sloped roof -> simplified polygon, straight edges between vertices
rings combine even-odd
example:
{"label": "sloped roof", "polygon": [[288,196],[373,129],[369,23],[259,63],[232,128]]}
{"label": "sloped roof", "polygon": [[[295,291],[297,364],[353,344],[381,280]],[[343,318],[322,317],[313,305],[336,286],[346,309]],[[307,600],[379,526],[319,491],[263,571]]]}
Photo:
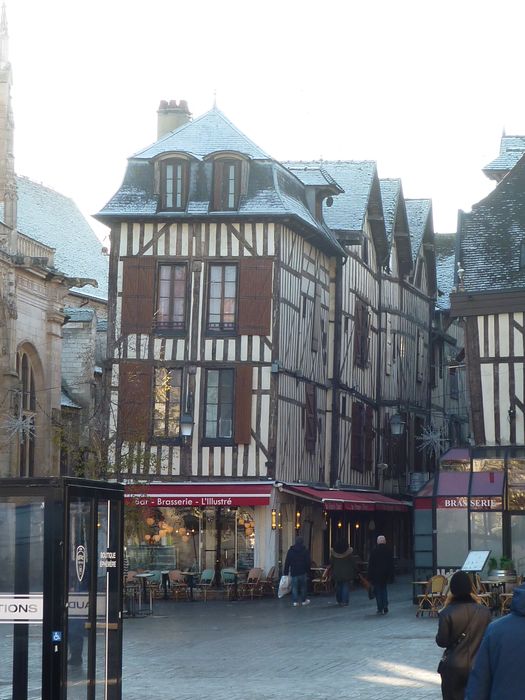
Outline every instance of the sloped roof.
{"label": "sloped roof", "polygon": [[431,209],[431,199],[406,199],[405,202],[408,222],[411,240],[412,254],[414,262],[418,255],[428,222]]}
{"label": "sloped roof", "polygon": [[82,307],[83,308],[75,307],[64,307],[64,312],[70,322],[91,322],[93,319],[95,313],[94,309],[90,308]]}
{"label": "sloped roof", "polygon": [[22,233],[54,249],[56,253],[54,257],[56,268],[70,277],[97,279],[98,289],[90,285],[80,288],[71,288],[75,292],[103,300],[108,299],[108,276],[109,262],[107,256],[102,255],[102,245],[73,200],[25,177],[17,177],[17,229]]}
{"label": "sloped roof", "polygon": [[508,136],[503,134],[500,144],[500,152],[497,158],[492,161],[483,168],[483,172],[491,179],[501,180],[503,176],[513,168],[525,152],[525,135]]}
{"label": "sloped roof", "polygon": [[390,244],[392,240],[392,236],[395,224],[399,199],[401,192],[401,179],[380,179],[381,195],[383,206],[383,211],[385,223],[385,231]]}
{"label": "sloped roof", "polygon": [[435,243],[436,269],[438,292],[436,303],[436,307],[441,310],[450,309],[450,294],[454,285],[455,275],[455,257],[456,233],[436,234],[434,239]]}
{"label": "sloped roof", "polygon": [[459,227],[460,241],[460,262],[464,270],[463,283],[466,292],[485,291],[489,292],[513,290],[523,290],[525,286],[525,268],[520,268],[520,258],[521,246],[525,244],[525,158],[521,158],[511,171],[488,196],[473,206],[471,212],[461,214]]}
{"label": "sloped roof", "polygon": [[380,179],[381,195],[382,200],[386,234],[389,246],[392,246],[392,237],[395,236],[397,257],[400,274],[409,274],[413,265],[409,231],[405,201],[402,189],[401,180],[396,178],[390,179]]}
{"label": "sloped roof", "polygon": [[219,109],[213,109],[196,119],[167,134],[153,144],[133,155],[133,159],[151,159],[163,153],[174,152],[183,152],[200,159],[217,152],[226,151],[235,151],[253,159],[271,160],[270,156],[261,149],[233,125]]}
{"label": "sloped roof", "polygon": [[315,186],[320,188],[327,187],[332,188],[339,193],[343,192],[343,190],[323,167],[312,167],[306,166],[301,168],[291,167],[289,168],[301,181],[305,186]]}

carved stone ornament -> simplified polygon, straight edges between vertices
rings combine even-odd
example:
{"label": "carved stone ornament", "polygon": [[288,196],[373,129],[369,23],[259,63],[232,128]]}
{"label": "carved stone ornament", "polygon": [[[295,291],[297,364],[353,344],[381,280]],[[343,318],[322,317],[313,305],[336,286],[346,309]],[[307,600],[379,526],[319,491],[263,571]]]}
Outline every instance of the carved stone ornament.
{"label": "carved stone ornament", "polygon": [[9,271],[4,269],[1,273],[1,283],[0,292],[1,298],[6,308],[10,318],[15,319],[17,318],[16,291],[16,287],[13,274],[12,276]]}

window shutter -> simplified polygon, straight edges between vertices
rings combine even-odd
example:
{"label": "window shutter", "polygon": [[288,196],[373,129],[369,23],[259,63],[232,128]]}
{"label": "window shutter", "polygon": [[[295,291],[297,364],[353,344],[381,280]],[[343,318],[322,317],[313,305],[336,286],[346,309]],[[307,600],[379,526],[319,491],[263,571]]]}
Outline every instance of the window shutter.
{"label": "window shutter", "polygon": [[363,413],[364,407],[362,403],[354,402],[352,406],[351,443],[351,468],[356,471],[363,472],[364,467],[363,444]]}
{"label": "window shutter", "polygon": [[235,444],[249,444],[251,440],[252,393],[252,365],[241,365],[236,369],[235,390]]}
{"label": "window shutter", "polygon": [[309,452],[314,452],[317,438],[317,418],[316,395],[316,390],[314,384],[305,384],[305,401],[306,405],[305,416],[306,420],[305,427],[305,436],[306,450]]}
{"label": "window shutter", "polygon": [[362,308],[360,303],[356,302],[355,310],[354,325],[354,364],[362,365]]}
{"label": "window shutter", "polygon": [[140,333],[150,333],[153,321],[155,274],[156,259],[149,256],[141,256],[134,258],[127,258],[123,260],[123,278],[121,324],[121,334]]}
{"label": "window shutter", "polygon": [[118,419],[118,434],[121,440],[132,442],[143,442],[149,439],[150,432],[150,420],[152,409],[152,403],[151,398],[153,370],[152,365],[141,362],[122,362],[119,367]]}
{"label": "window shutter", "polygon": [[273,260],[269,258],[257,258],[244,258],[240,260],[239,285],[239,311],[238,334],[243,335],[271,335],[272,282]]}
{"label": "window shutter", "polygon": [[315,293],[313,310],[312,331],[311,348],[313,352],[317,352],[319,348],[320,323],[321,315],[321,294],[320,285],[316,282],[315,289]]}
{"label": "window shutter", "polygon": [[366,406],[365,413],[365,467],[366,471],[372,471],[374,459],[373,452],[374,438],[375,434],[374,427],[374,409],[370,406]]}

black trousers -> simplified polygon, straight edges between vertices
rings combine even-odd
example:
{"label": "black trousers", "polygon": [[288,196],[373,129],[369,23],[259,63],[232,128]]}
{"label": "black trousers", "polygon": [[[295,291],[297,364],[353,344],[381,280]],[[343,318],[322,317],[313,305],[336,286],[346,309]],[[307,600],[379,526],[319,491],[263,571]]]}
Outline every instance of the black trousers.
{"label": "black trousers", "polygon": [[468,680],[468,672],[458,668],[447,668],[446,666],[440,670],[441,680],[442,678],[441,687],[443,700],[464,700],[465,691]]}

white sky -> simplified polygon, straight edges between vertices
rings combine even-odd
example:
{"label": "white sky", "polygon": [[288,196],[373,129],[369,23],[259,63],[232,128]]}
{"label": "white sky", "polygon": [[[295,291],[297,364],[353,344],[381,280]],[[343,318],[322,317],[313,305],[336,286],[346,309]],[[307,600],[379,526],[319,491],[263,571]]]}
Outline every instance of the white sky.
{"label": "white sky", "polygon": [[[156,140],[156,112],[161,99],[186,99],[195,118],[211,108],[215,89],[218,108],[256,143],[277,159],[376,159],[380,177],[401,177],[406,197],[429,197],[433,199],[435,229],[439,232],[455,231],[458,208],[468,210],[494,187],[480,170],[497,155],[503,127],[507,134],[525,133],[525,104],[523,46],[524,0],[333,0],[329,2],[295,0],[109,0],[6,0],[14,78],[15,156],[16,171],[72,197],[86,215],[97,212],[119,187],[129,155]],[[92,222],[102,236],[106,229]]]}

